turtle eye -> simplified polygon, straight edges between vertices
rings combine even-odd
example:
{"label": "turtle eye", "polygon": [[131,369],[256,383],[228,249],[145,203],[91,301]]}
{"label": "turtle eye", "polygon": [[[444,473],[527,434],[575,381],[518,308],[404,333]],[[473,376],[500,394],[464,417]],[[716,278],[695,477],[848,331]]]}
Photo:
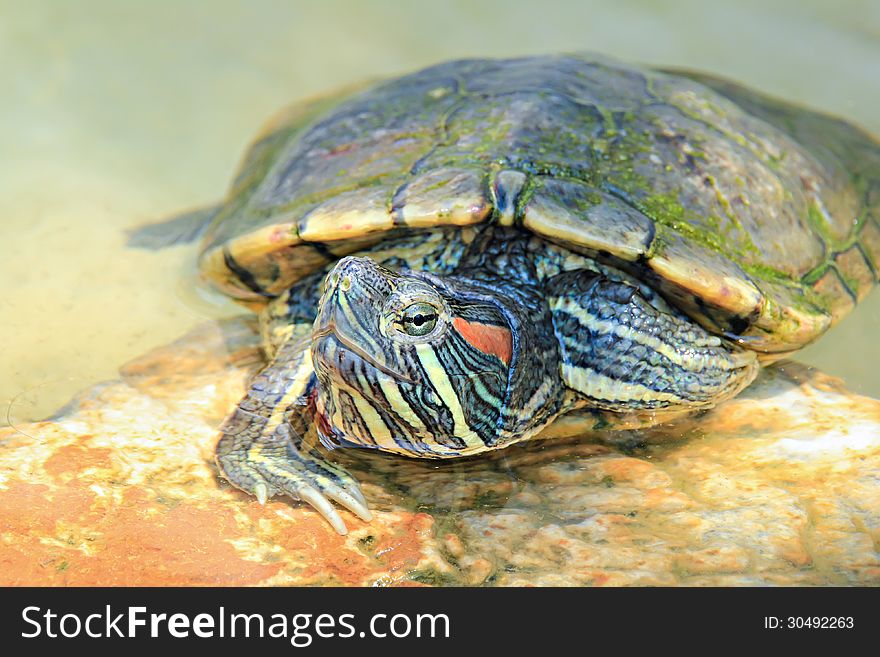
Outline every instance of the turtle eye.
{"label": "turtle eye", "polygon": [[437,323],[438,317],[438,310],[429,303],[419,302],[406,307],[400,314],[399,323],[406,334],[417,337],[426,335],[434,329]]}

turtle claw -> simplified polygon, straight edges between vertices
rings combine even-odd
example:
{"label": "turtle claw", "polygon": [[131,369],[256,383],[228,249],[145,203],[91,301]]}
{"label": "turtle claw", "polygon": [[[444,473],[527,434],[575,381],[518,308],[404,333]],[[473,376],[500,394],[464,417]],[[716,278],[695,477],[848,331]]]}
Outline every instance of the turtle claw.
{"label": "turtle claw", "polygon": [[269,493],[268,486],[262,482],[258,482],[254,487],[254,494],[261,505],[265,505],[268,499]]}
{"label": "turtle claw", "polygon": [[[325,495],[358,516],[363,521],[368,522],[372,520],[372,515],[368,508],[365,500],[359,490],[355,488],[350,491],[342,489],[325,491]],[[352,494],[356,491],[357,494]]]}
{"label": "turtle claw", "polygon": [[[289,461],[282,464],[276,464],[272,469],[275,475],[273,481],[278,493],[284,494],[296,500],[306,502],[322,515],[340,535],[347,535],[348,529],[331,502],[334,502],[347,509],[366,522],[371,520],[372,516],[355,479],[346,471],[323,461],[316,461],[312,456],[306,458],[310,468],[301,470]],[[320,462],[321,472],[317,473],[313,471],[314,466]]]}
{"label": "turtle claw", "polygon": [[327,520],[337,533],[345,536],[348,532],[346,525],[325,495],[310,487],[299,489],[298,493],[299,499],[308,503],[316,510]]}
{"label": "turtle claw", "polygon": [[223,434],[217,448],[217,462],[224,477],[237,488],[254,495],[262,505],[273,495],[284,494],[295,500],[306,502],[322,515],[340,535],[348,534],[346,525],[332,504],[334,502],[347,509],[366,522],[372,519],[367,503],[354,477],[343,469],[328,462],[316,450],[300,451],[287,435],[280,439],[278,435],[268,437],[261,435],[254,440],[243,440],[241,435]]}

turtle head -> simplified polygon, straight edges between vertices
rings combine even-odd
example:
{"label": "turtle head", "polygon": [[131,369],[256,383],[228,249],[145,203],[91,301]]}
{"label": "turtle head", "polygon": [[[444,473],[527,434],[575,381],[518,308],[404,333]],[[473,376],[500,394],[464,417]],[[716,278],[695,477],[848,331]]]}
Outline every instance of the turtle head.
{"label": "turtle head", "polygon": [[384,268],[368,258],[346,257],[337,264],[324,281],[318,312],[314,325],[312,354],[317,372],[323,380],[348,383],[357,370],[375,370],[400,382],[414,383],[412,369],[406,364],[406,355],[418,345],[442,342],[450,323],[450,309],[443,297],[433,286],[415,277],[409,277]]}
{"label": "turtle head", "polygon": [[463,285],[422,272],[393,272],[367,258],[347,257],[340,260],[325,279],[312,336],[312,358],[318,381],[316,404],[318,427],[326,440],[424,456],[454,456],[484,449],[497,437],[516,339],[502,307],[486,297],[474,298]]}

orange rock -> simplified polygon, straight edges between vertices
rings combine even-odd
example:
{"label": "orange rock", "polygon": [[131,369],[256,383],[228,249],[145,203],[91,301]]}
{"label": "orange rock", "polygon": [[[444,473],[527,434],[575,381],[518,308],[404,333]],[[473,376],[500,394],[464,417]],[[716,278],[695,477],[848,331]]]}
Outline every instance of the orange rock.
{"label": "orange rock", "polygon": [[69,403],[57,419],[0,431],[0,584],[9,585],[522,585],[880,585],[880,488],[880,402],[848,393],[838,381],[789,363],[767,371],[742,395],[704,416],[598,444],[607,435],[524,444],[482,457],[443,464],[341,449],[331,455],[358,477],[375,516],[368,524],[341,510],[351,533],[341,538],[312,509],[281,498],[262,505],[219,480],[212,456],[217,424],[241,394],[258,357],[252,322],[237,320],[201,328],[124,366],[121,380],[94,386]]}

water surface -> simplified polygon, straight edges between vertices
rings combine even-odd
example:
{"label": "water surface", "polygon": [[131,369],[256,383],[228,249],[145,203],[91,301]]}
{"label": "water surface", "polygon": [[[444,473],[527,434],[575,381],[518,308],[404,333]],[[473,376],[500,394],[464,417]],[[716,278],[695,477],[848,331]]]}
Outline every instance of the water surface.
{"label": "water surface", "polygon": [[[245,145],[264,119],[289,102],[367,77],[400,73],[449,58],[592,49],[634,61],[699,68],[726,75],[766,91],[844,116],[880,133],[880,4],[866,0],[840,3],[743,1],[736,3],[622,1],[613,3],[496,1],[470,2],[385,1],[120,3],[106,0],[16,3],[0,1],[0,55],[5,103],[0,104],[0,241],[0,278],[5,284],[0,303],[0,402],[4,411],[0,420],[25,421],[46,416],[82,387],[116,376],[120,363],[176,337],[201,320],[240,313],[238,306],[193,286],[193,247],[181,247],[154,254],[124,249],[124,230],[218,198],[224,191]],[[875,294],[827,337],[804,351],[800,359],[844,378],[852,389],[880,397],[880,345],[880,295]]]}

